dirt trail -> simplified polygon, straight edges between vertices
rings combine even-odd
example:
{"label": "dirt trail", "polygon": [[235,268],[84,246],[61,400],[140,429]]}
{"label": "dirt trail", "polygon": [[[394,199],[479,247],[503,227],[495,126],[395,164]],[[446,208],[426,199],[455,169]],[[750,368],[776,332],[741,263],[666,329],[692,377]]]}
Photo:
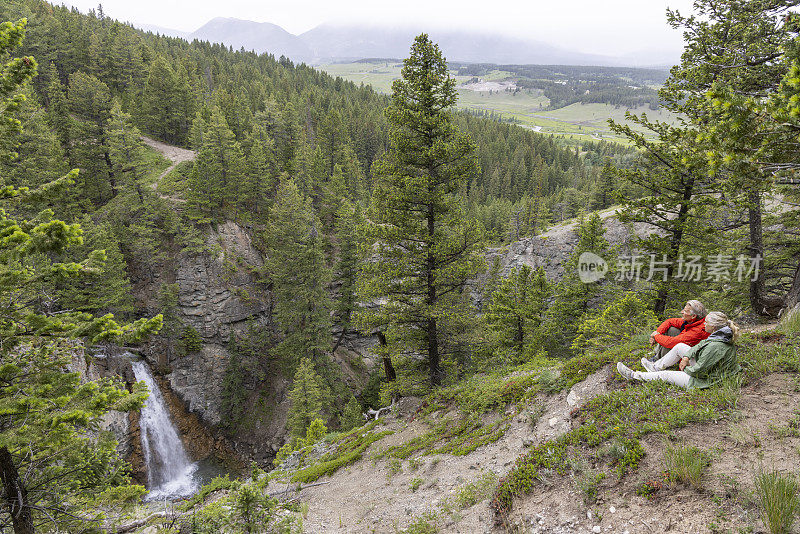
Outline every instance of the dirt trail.
{"label": "dirt trail", "polygon": [[[196,152],[194,151],[174,146],[158,141],[142,135],[141,138],[144,143],[161,153],[165,157],[173,163],[154,181],[151,187],[155,191],[163,178],[168,174],[181,162],[194,160],[196,156]],[[185,200],[177,197],[159,194],[160,198],[179,203],[185,202]]]}

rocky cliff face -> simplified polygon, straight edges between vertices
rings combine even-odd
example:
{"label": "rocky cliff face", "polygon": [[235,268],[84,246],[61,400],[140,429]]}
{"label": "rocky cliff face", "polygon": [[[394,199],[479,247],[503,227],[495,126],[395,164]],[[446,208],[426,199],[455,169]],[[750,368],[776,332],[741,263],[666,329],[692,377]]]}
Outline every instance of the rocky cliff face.
{"label": "rocky cliff face", "polygon": [[[527,265],[535,269],[542,266],[550,282],[560,280],[564,273],[564,266],[578,242],[578,223],[574,221],[552,227],[548,231],[536,236],[523,238],[504,247],[488,249],[486,257],[490,266],[498,257],[500,264],[500,275],[504,277],[521,265]],[[648,225],[641,224],[629,225],[623,224],[616,217],[614,208],[600,212],[606,232],[604,237],[609,243],[618,247],[622,251],[629,254],[636,235],[643,237],[652,231]]]}
{"label": "rocky cliff face", "polygon": [[[194,458],[206,457],[211,450],[216,455],[228,446],[220,440],[225,376],[232,356],[227,346],[233,334],[243,334],[253,327],[259,330],[274,331],[271,319],[272,293],[260,280],[258,272],[263,266],[263,259],[245,228],[233,222],[226,222],[206,232],[206,253],[179,252],[168,265],[148,270],[155,276],[144,276],[134,280],[135,290],[143,305],[154,313],[160,311],[156,296],[163,284],[173,284],[177,291],[177,305],[174,312],[181,325],[197,332],[200,338],[200,350],[186,351],[176,346],[175,340],[160,335],[144,348],[143,354],[157,373],[163,375],[162,389],[169,400],[170,411],[184,438],[187,448]],[[269,459],[282,444],[288,403],[287,395],[288,381],[278,370],[245,378],[247,415],[259,414],[251,424],[244,425],[232,441],[240,455],[259,459]]]}

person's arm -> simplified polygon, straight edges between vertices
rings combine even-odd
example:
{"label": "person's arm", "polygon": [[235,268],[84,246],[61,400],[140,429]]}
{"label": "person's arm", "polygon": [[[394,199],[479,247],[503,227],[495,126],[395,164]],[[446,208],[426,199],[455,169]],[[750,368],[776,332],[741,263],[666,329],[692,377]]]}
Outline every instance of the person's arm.
{"label": "person's arm", "polygon": [[[709,336],[703,329],[686,327],[685,329],[676,336],[670,336],[659,334],[653,336],[656,342],[665,347],[670,349],[675,347],[679,343],[684,343],[693,346]],[[679,328],[680,324],[678,325],[673,325]]]}
{"label": "person's arm", "polygon": [[657,342],[656,335],[664,334],[668,331],[670,327],[674,327],[679,328],[682,320],[678,318],[670,318],[661,323],[657,329],[651,333],[649,341],[651,346]]}
{"label": "person's arm", "polygon": [[665,334],[670,327],[680,328],[683,319],[677,318],[671,318],[662,322],[660,326],[655,330],[656,333],[661,334]]}
{"label": "person's arm", "polygon": [[[725,354],[725,350],[716,347],[705,350],[702,350],[711,344],[705,343],[693,357],[696,359],[696,364],[686,367],[682,370],[691,376],[698,378],[705,378],[709,372],[722,358]],[[697,348],[702,346],[698,345]]]}

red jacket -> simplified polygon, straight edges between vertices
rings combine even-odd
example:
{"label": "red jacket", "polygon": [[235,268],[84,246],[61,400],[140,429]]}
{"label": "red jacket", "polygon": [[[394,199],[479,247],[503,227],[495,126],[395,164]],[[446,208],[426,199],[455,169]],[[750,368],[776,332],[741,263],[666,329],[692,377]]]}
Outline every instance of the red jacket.
{"label": "red jacket", "polygon": [[[654,336],[655,341],[659,344],[670,349],[679,343],[684,343],[690,346],[693,346],[709,337],[709,333],[705,331],[705,317],[686,324],[682,318],[671,318],[663,322],[656,330],[659,333]],[[682,331],[676,336],[668,336],[663,334],[671,327],[675,327]]]}

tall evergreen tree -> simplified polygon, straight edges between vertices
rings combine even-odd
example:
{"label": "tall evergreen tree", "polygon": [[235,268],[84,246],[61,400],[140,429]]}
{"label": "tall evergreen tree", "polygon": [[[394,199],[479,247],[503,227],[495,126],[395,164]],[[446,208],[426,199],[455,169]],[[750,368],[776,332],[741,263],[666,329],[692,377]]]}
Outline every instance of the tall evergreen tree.
{"label": "tall evergreen tree", "polygon": [[211,220],[222,216],[231,206],[243,184],[245,161],[242,150],[219,108],[214,108],[208,121],[203,121],[202,143],[189,178],[189,204],[194,213],[202,220]]}
{"label": "tall evergreen tree", "polygon": [[[553,288],[554,299],[547,309],[542,330],[546,349],[551,356],[568,357],[573,356],[569,349],[577,333],[577,328],[583,316],[593,308],[602,305],[607,293],[613,292],[614,287],[610,282],[613,276],[616,263],[616,252],[604,237],[605,231],[602,220],[596,212],[579,220],[578,242],[565,265],[563,278]],[[581,281],[578,272],[581,255],[587,252],[592,253],[604,259],[610,267],[604,279],[587,283]]]}
{"label": "tall evergreen tree", "polygon": [[163,56],[158,56],[151,64],[143,91],[139,112],[143,126],[148,132],[160,139],[175,144],[186,144],[190,121],[194,113],[193,107],[194,101],[187,73],[184,67],[178,63],[176,70]]}
{"label": "tall evergreen tree", "polygon": [[269,247],[266,274],[272,283],[276,302],[274,310],[275,318],[283,335],[283,340],[275,350],[289,361],[307,357],[318,362],[330,348],[330,305],[328,291],[331,275],[325,263],[321,240],[321,225],[314,212],[309,199],[302,196],[290,178],[280,184],[270,216],[265,239]]}
{"label": "tall evergreen tree", "polygon": [[[88,507],[104,500],[111,504],[114,491],[129,484],[112,438],[96,432],[102,416],[112,409],[127,411],[141,406],[145,395],[138,387],[132,394],[121,384],[111,380],[83,381],[78,373],[64,371],[74,358],[82,357],[79,343],[70,337],[85,336],[91,341],[138,336],[158,330],[162,319],[144,320],[122,327],[109,315],[98,318],[79,313],[52,315],[48,300],[40,290],[47,281],[52,285],[56,280],[82,274],[90,262],[101,258],[102,254],[94,253],[83,262],[46,262],[40,258],[61,255],[68,247],[82,243],[80,226],[55,219],[51,210],[44,210],[31,220],[16,220],[0,207],[0,382],[0,412],[4,415],[0,431],[0,481],[3,501],[0,528],[11,527],[16,534],[31,534],[39,527],[63,531],[77,531],[100,517],[86,513]],[[20,88],[36,73],[36,62],[32,57],[8,58],[24,37],[26,22],[0,23],[0,124],[21,127],[11,116],[26,99]],[[72,185],[75,171],[34,191],[0,183],[0,201],[7,207],[9,197],[24,203],[50,189]],[[127,496],[141,496],[144,488],[132,487],[127,490]],[[16,156],[3,150],[0,156],[12,159]]]}
{"label": "tall evergreen tree", "polygon": [[356,292],[356,288],[358,273],[358,266],[362,261],[358,246],[359,236],[358,232],[363,224],[363,217],[359,206],[344,200],[337,211],[335,221],[335,232],[339,247],[334,281],[339,287],[335,310],[336,320],[342,331],[341,335],[334,348],[336,349],[352,326],[352,314],[356,311],[358,303]]}
{"label": "tall evergreen tree", "polygon": [[[799,19],[791,10],[800,4],[797,0],[758,0],[747,2],[728,0],[701,0],[694,3],[695,16],[683,16],[677,11],[668,11],[668,19],[673,28],[684,28],[685,46],[681,63],[673,69],[661,94],[668,108],[689,118],[700,131],[696,137],[697,147],[709,159],[709,171],[716,179],[715,185],[735,208],[747,211],[748,245],[739,251],[754,259],[766,257],[766,246],[764,232],[764,197],[772,189],[774,181],[773,170],[763,163],[781,158],[780,150],[756,156],[756,147],[777,146],[765,142],[764,115],[756,110],[758,106],[740,105],[746,101],[757,102],[777,93],[788,65],[779,60],[797,37]],[[766,280],[780,278],[773,264],[762,264],[757,274],[749,283],[749,298],[752,309],[757,313],[776,314],[783,299],[782,290],[769,296]],[[733,97],[728,106],[715,106],[722,94]],[[729,113],[737,118],[729,122],[720,116]]]}
{"label": "tall evergreen tree", "polygon": [[390,324],[392,335],[405,340],[408,347],[425,355],[431,384],[437,386],[443,382],[442,354],[447,334],[441,328],[443,317],[457,314],[460,301],[459,296],[467,279],[475,275],[481,264],[476,252],[482,238],[480,230],[465,222],[457,193],[478,169],[473,154],[476,147],[467,136],[458,133],[449,110],[456,102],[455,82],[449,75],[446,63],[439,49],[424,33],[414,40],[409,58],[405,59],[401,78],[393,83],[392,103],[385,111],[391,125],[390,149],[384,158],[373,165],[375,183],[369,231],[376,255],[364,267],[367,282],[361,292],[366,299],[387,298],[385,305],[363,316],[367,324]]}
{"label": "tall evergreen tree", "polygon": [[77,72],[70,75],[69,80],[68,101],[70,111],[74,120],[72,143],[70,151],[71,164],[80,168],[84,186],[83,195],[98,206],[103,204],[118,194],[118,186],[110,156],[108,128],[112,102],[110,90],[105,83],[93,76]]}
{"label": "tall evergreen tree", "polygon": [[322,412],[325,406],[327,399],[322,381],[315,371],[313,360],[303,357],[294,375],[292,388],[289,393],[290,405],[288,416],[288,428],[292,437],[300,439],[304,437],[311,422],[322,417]]}

